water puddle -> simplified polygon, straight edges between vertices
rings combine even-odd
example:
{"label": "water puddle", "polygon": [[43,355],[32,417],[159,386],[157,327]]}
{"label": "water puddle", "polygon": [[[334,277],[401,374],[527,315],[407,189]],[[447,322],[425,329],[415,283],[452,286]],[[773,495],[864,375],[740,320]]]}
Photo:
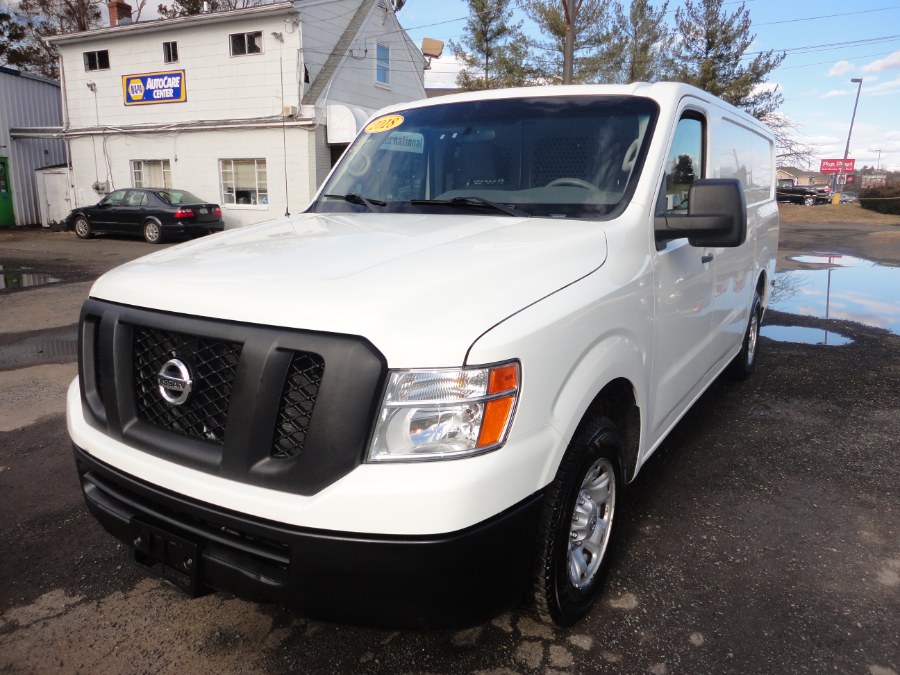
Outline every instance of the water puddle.
{"label": "water puddle", "polygon": [[[863,259],[835,254],[792,256],[791,261],[809,266],[809,269],[782,271],[775,275],[770,308],[782,312],[826,319],[842,319],[888,330],[900,335],[900,267],[889,267]],[[833,336],[826,341],[824,335],[813,344],[837,344],[832,340],[836,334],[829,332]]]}
{"label": "water puddle", "polygon": [[794,326],[772,325],[766,325],[761,328],[761,335],[777,341],[783,342],[832,346],[838,346],[852,344],[853,340],[835,332],[823,329]]}
{"label": "water puddle", "polygon": [[9,289],[19,289],[45,285],[61,281],[60,279],[47,273],[35,272],[26,267],[0,264],[0,290]]}
{"label": "water puddle", "polygon": [[15,369],[48,363],[65,363],[77,360],[77,330],[75,326],[68,326],[62,328],[43,331],[7,344],[0,344],[0,370]]}

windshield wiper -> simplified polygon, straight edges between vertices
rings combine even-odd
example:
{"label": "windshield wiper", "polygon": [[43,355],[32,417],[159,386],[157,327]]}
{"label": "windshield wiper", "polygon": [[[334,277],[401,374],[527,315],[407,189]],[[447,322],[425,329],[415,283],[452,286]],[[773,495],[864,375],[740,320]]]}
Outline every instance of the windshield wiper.
{"label": "windshield wiper", "polygon": [[489,207],[515,217],[530,217],[531,213],[507,205],[491,201],[480,197],[472,196],[466,196],[464,197],[455,197],[448,200],[411,200],[410,204],[417,205],[444,205],[463,208],[468,207]]}
{"label": "windshield wiper", "polygon": [[324,197],[331,198],[342,199],[350,203],[361,205],[365,205],[371,212],[378,212],[375,206],[385,207],[386,202],[378,199],[371,199],[355,193],[348,193],[344,195],[334,194],[325,194]]}

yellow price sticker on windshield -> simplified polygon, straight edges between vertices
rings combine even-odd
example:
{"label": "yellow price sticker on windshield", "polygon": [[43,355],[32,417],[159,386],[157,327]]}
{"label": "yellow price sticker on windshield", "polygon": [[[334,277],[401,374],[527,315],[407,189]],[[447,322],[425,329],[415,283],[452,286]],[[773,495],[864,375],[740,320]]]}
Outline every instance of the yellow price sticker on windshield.
{"label": "yellow price sticker on windshield", "polygon": [[370,122],[363,130],[367,133],[381,133],[395,128],[403,123],[404,119],[403,115],[387,115],[389,116],[384,116]]}

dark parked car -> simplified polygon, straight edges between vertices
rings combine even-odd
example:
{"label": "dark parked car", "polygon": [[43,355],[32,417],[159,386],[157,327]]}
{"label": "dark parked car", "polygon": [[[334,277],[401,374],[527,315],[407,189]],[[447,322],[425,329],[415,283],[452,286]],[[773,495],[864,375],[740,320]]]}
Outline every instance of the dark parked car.
{"label": "dark parked car", "polygon": [[809,206],[820,204],[829,204],[831,200],[830,189],[828,186],[813,185],[797,185],[794,179],[778,179],[777,184],[776,198],[778,202],[782,202],[798,204]]}
{"label": "dark parked car", "polygon": [[78,208],[72,211],[67,219],[67,227],[74,229],[79,238],[86,239],[97,233],[140,235],[149,243],[161,243],[165,238],[186,237],[223,230],[220,205],[205,202],[186,190],[154,188],[128,188],[116,190],[109,194],[96,205]]}

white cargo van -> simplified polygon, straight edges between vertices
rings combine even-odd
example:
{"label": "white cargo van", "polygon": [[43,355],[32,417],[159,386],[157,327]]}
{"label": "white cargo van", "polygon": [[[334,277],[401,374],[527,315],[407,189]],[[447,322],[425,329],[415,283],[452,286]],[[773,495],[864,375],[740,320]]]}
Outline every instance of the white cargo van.
{"label": "white cargo van", "polygon": [[131,547],[138,562],[195,595],[212,588],[291,605],[310,615],[351,622],[432,626],[473,621],[529,594],[543,618],[568,625],[588,611],[600,591],[623,510],[623,490],[690,406],[725,369],[745,378],[754,366],[759,326],[774,268],[778,231],[773,140],[755,119],[697,89],[674,83],[617,86],[547,87],[457,95],[390,108],[368,122],[305,213],[180,245],[122,266],[98,279],[81,314],[79,376],[68,392],[68,423],[87,505],[107,530]]}

